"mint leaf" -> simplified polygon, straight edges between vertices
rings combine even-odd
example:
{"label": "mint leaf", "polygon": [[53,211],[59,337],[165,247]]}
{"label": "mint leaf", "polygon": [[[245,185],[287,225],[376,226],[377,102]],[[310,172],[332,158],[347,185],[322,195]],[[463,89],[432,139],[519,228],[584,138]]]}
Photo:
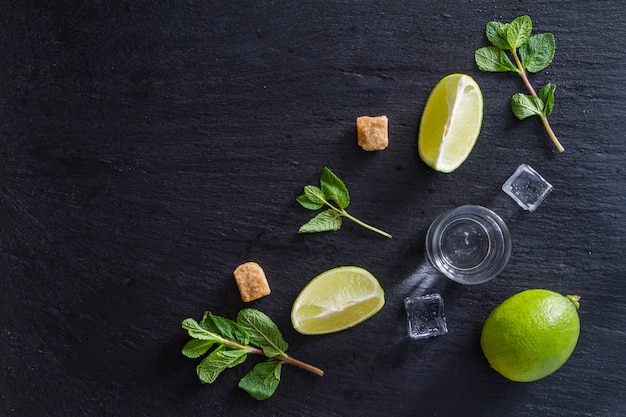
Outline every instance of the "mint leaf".
{"label": "mint leaf", "polygon": [[500,22],[491,21],[486,24],[486,36],[489,41],[496,47],[503,50],[508,50],[509,46],[507,41],[504,35],[506,33],[506,29],[507,25]]}
{"label": "mint leaf", "polygon": [[548,67],[554,58],[555,50],[555,41],[552,33],[544,33],[530,37],[526,43],[519,49],[519,55],[523,68],[532,73],[536,73]]}
{"label": "mint leaf", "polygon": [[339,213],[332,209],[328,209],[318,214],[299,228],[298,233],[311,233],[331,231],[336,231],[340,229],[342,224],[342,220]]}
{"label": "mint leaf", "polygon": [[191,318],[186,318],[182,323],[182,327],[187,330],[189,335],[193,338],[208,341],[212,343],[223,343],[224,338],[220,336],[217,332],[213,332],[206,329],[200,326],[195,320]]}
{"label": "mint leaf", "polygon": [[324,191],[318,187],[312,185],[308,185],[304,187],[304,192],[310,201],[317,204],[321,204],[322,207],[326,202],[326,197]]}
{"label": "mint leaf", "polygon": [[515,51],[528,41],[532,31],[532,22],[529,16],[520,16],[512,21],[511,23],[506,26],[505,37],[510,50]]}
{"label": "mint leaf", "polygon": [[517,118],[521,120],[534,115],[541,116],[543,111],[544,103],[540,98],[529,95],[526,95],[522,93],[517,93],[512,97],[511,102],[512,111]]}
{"label": "mint leaf", "polygon": [[196,339],[192,339],[183,347],[182,351],[183,355],[184,355],[190,358],[197,358],[205,354],[214,344],[214,342],[206,340]]}
{"label": "mint leaf", "polygon": [[249,336],[241,326],[235,322],[222,317],[212,315],[210,312],[205,312],[203,318],[199,324],[199,326],[210,332],[218,334],[224,338],[245,345],[249,343]]}
{"label": "mint leaf", "polygon": [[297,197],[296,201],[303,207],[310,210],[317,210],[323,207],[325,203],[318,203],[311,201],[311,199],[306,195],[302,195],[298,197]]}
{"label": "mint leaf", "polygon": [[274,322],[266,315],[257,309],[241,309],[237,316],[237,321],[250,335],[251,344],[260,347],[265,355],[269,357],[282,356],[287,356],[285,352],[289,345],[283,340],[283,336]]}
{"label": "mint leaf", "polygon": [[340,179],[328,168],[324,166],[321,176],[320,183],[322,191],[325,196],[326,200],[331,200],[337,203],[341,209],[345,209],[350,203],[350,197],[347,188],[341,179]]}
{"label": "mint leaf", "polygon": [[245,362],[248,352],[240,350],[224,350],[222,346],[212,352],[200,362],[196,369],[199,379],[204,383],[213,383],[222,371],[228,368],[231,368]]}
{"label": "mint leaf", "polygon": [[549,83],[542,88],[537,94],[539,98],[543,101],[544,105],[543,111],[546,116],[551,114],[552,112],[554,100],[554,96],[556,85]]}
{"label": "mint leaf", "polygon": [[490,72],[517,72],[518,70],[504,51],[494,46],[486,47],[478,49],[475,53],[475,62],[481,71]]}
{"label": "mint leaf", "polygon": [[272,359],[267,360],[267,361],[259,363],[247,374],[241,379],[238,385],[239,387],[250,394],[254,398],[258,400],[263,400],[271,397],[279,385],[281,373],[282,362]]}

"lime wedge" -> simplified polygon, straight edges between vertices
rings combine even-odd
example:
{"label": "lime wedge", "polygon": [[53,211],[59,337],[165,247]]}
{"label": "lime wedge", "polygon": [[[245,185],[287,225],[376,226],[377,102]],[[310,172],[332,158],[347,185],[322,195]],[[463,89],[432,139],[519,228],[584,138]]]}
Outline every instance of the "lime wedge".
{"label": "lime wedge", "polygon": [[323,334],[332,333],[352,327],[375,315],[385,305],[384,292],[376,278],[369,272],[363,268],[352,266],[343,266],[326,271],[314,278],[305,286],[296,299],[292,307],[291,318],[294,329],[303,334]]}
{"label": "lime wedge", "polygon": [[419,155],[426,164],[437,171],[448,173],[453,171],[461,165],[469,155],[473,148],[480,132],[483,116],[483,98],[480,88],[473,78],[464,74],[452,74],[443,78],[434,88],[429,96],[422,115],[418,137],[418,147]]}

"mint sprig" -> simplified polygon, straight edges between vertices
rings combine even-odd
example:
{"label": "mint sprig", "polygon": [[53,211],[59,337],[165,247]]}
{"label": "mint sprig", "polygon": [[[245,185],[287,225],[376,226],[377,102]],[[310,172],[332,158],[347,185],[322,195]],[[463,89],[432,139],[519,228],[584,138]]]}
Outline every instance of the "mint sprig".
{"label": "mint sprig", "polygon": [[[493,21],[487,23],[485,33],[492,46],[482,47],[475,51],[475,60],[480,70],[487,72],[516,72],[522,79],[530,94],[516,93],[511,100],[511,109],[515,116],[521,120],[531,116],[539,116],[549,136],[559,151],[564,152],[563,148],[552,129],[547,118],[552,112],[554,101],[554,93],[556,86],[552,84],[547,84],[537,93],[529,81],[528,73],[536,73],[548,67],[554,58],[555,50],[555,42],[553,33],[544,33],[532,36],[532,22],[529,16],[521,16],[508,23],[504,23]],[[509,54],[514,60],[510,59]]]}
{"label": "mint sprig", "polygon": [[342,225],[342,217],[347,218],[368,229],[389,238],[393,237],[389,233],[385,232],[362,221],[349,214],[345,209],[350,205],[350,197],[347,188],[342,180],[338,177],[328,168],[324,166],[320,179],[320,186],[308,185],[304,187],[304,194],[300,196],[296,199],[301,206],[307,209],[315,211],[327,207],[327,209],[319,213],[298,229],[298,233],[313,233],[339,230]]}
{"label": "mint sprig", "polygon": [[196,368],[197,375],[202,383],[213,383],[223,371],[241,364],[247,359],[248,353],[266,356],[266,360],[255,365],[253,369],[240,380],[238,386],[257,400],[263,400],[272,396],[279,385],[282,365],[288,363],[322,376],[323,371],[315,367],[290,357],[286,353],[288,346],[275,323],[266,315],[258,310],[247,308],[238,313],[236,322],[205,312],[200,323],[191,317],[182,321],[182,326],[192,338],[182,349],[182,354],[190,358],[198,358],[206,355]]}

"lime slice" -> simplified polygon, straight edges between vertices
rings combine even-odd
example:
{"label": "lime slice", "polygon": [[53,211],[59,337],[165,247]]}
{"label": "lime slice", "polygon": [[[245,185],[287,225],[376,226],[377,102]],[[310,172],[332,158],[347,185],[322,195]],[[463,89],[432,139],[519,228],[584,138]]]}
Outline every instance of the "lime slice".
{"label": "lime slice", "polygon": [[481,129],[483,114],[483,97],[479,87],[472,77],[464,74],[452,74],[443,78],[433,89],[426,103],[421,120],[418,138],[418,147],[419,155],[426,164],[437,171],[448,173],[453,171],[461,165],[469,155],[475,144]]}
{"label": "lime slice", "polygon": [[305,286],[296,299],[293,305],[291,315],[292,323],[295,330],[303,334],[323,334],[332,333],[352,327],[375,315],[385,305],[384,292],[376,278],[369,272],[363,268],[352,266],[343,266],[326,271],[314,278]]}

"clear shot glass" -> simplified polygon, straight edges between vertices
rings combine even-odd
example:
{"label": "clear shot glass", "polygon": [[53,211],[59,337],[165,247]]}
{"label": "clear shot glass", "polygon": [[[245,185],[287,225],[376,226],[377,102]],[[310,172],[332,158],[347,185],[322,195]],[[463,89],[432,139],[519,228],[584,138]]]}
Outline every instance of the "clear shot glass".
{"label": "clear shot glass", "polygon": [[464,205],[456,208],[437,217],[429,227],[426,238],[426,250],[428,258],[435,268],[451,279],[459,283],[472,285],[486,282],[494,278],[506,267],[511,251],[511,240],[509,231],[505,223],[496,213],[482,206],[470,205]]}

